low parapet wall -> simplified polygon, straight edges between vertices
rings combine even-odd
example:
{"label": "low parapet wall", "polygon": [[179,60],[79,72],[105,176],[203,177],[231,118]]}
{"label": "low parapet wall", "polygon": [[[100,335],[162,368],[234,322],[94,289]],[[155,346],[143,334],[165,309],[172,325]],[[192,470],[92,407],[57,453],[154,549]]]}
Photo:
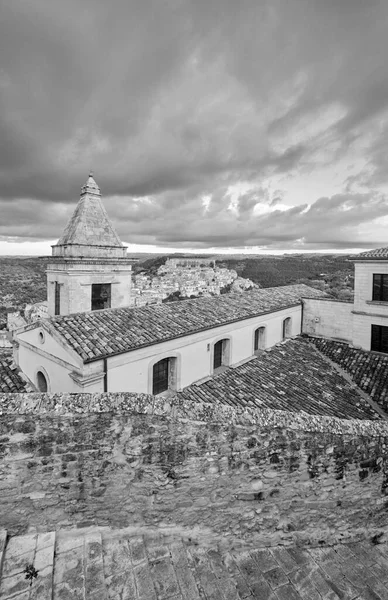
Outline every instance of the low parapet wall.
{"label": "low parapet wall", "polygon": [[182,527],[220,536],[234,544],[270,545],[300,542],[316,544],[374,536],[387,531],[388,490],[388,426],[383,423],[364,421],[344,421],[333,418],[266,410],[235,410],[218,405],[178,404],[145,395],[122,394],[80,395],[10,394],[0,396],[1,415],[0,424],[0,526],[13,533],[22,533],[33,527],[41,531],[93,525],[116,527],[139,526]]}

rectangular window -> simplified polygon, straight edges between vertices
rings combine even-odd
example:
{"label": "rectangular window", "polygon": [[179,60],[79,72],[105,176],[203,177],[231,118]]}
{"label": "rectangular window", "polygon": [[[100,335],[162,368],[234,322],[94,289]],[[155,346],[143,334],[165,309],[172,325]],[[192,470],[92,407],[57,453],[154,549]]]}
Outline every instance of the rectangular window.
{"label": "rectangular window", "polygon": [[214,355],[213,368],[216,369],[222,366],[222,362],[223,344],[223,340],[219,340],[214,346]]}
{"label": "rectangular window", "polygon": [[371,338],[371,350],[386,353],[388,353],[388,327],[384,326],[372,325]]}
{"label": "rectangular window", "polygon": [[255,331],[254,342],[254,351],[256,351],[260,349],[264,349],[265,345],[264,340],[265,333],[265,329],[264,327],[260,327]]}
{"label": "rectangular window", "polygon": [[54,314],[56,315],[60,315],[60,284],[57,282],[55,282],[55,301]]}
{"label": "rectangular window", "polygon": [[373,288],[372,301],[388,301],[388,274],[373,274]]}
{"label": "rectangular window", "polygon": [[167,358],[160,361],[153,366],[153,395],[156,395],[165,391],[168,390],[169,370],[169,359]]}
{"label": "rectangular window", "polygon": [[99,310],[109,308],[111,307],[111,284],[92,284],[91,303],[91,310]]}

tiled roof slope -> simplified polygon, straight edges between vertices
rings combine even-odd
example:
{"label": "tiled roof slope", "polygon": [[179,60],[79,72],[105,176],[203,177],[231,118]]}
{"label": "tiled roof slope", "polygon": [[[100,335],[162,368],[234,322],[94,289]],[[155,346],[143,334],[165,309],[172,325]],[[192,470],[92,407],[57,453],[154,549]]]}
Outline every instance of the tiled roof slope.
{"label": "tiled roof slope", "polygon": [[376,402],[384,411],[388,413],[388,355],[383,355],[359,349],[349,347],[349,344],[318,338],[310,338],[310,341],[324,354],[350,375],[354,382]]}
{"label": "tiled roof slope", "polygon": [[326,295],[320,291],[305,285],[295,285],[262,289],[256,289],[239,294],[227,294],[216,297],[209,297],[135,308],[108,309],[53,318],[46,321],[48,327],[52,327],[65,338],[70,346],[87,362],[109,355],[122,353],[215,327],[289,307],[298,305],[302,297],[321,297]]}
{"label": "tiled roof slope", "polygon": [[354,260],[366,260],[375,259],[388,260],[388,247],[383,247],[385,248],[381,248],[368,251],[361,253],[356,256]]}
{"label": "tiled roof slope", "polygon": [[0,392],[5,393],[25,392],[28,388],[27,383],[21,378],[17,369],[15,368],[11,368],[13,361],[12,353],[8,351],[0,351]]}
{"label": "tiled roof slope", "polygon": [[196,401],[225,403],[234,406],[258,407],[295,412],[304,411],[310,414],[331,416],[347,419],[375,419],[379,417],[362,395],[356,385],[351,383],[304,338],[294,338],[265,351],[251,361],[235,368],[230,368],[199,385],[193,384],[177,394],[178,398]]}

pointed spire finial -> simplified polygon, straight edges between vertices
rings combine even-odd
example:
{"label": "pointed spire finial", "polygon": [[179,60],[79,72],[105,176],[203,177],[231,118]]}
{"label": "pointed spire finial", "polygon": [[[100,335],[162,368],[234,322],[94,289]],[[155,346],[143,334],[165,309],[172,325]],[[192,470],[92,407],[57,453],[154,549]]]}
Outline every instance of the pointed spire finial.
{"label": "pointed spire finial", "polygon": [[86,193],[90,193],[94,194],[101,195],[99,187],[95,181],[93,177],[93,171],[90,170],[88,178],[85,184],[82,186],[81,191],[81,195]]}

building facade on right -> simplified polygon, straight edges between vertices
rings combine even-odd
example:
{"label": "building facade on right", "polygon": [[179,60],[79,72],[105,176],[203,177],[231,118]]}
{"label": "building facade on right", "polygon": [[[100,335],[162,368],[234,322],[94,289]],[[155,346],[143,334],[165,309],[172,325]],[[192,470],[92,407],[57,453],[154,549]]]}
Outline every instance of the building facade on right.
{"label": "building facade on right", "polygon": [[382,248],[359,254],[353,261],[355,265],[355,278],[354,301],[342,301],[332,298],[304,299],[303,332],[308,334],[346,342],[357,348],[388,354],[388,248]]}
{"label": "building facade on right", "polygon": [[353,313],[353,345],[367,350],[388,353],[388,248],[382,248],[360,254],[355,260],[355,283]]}

